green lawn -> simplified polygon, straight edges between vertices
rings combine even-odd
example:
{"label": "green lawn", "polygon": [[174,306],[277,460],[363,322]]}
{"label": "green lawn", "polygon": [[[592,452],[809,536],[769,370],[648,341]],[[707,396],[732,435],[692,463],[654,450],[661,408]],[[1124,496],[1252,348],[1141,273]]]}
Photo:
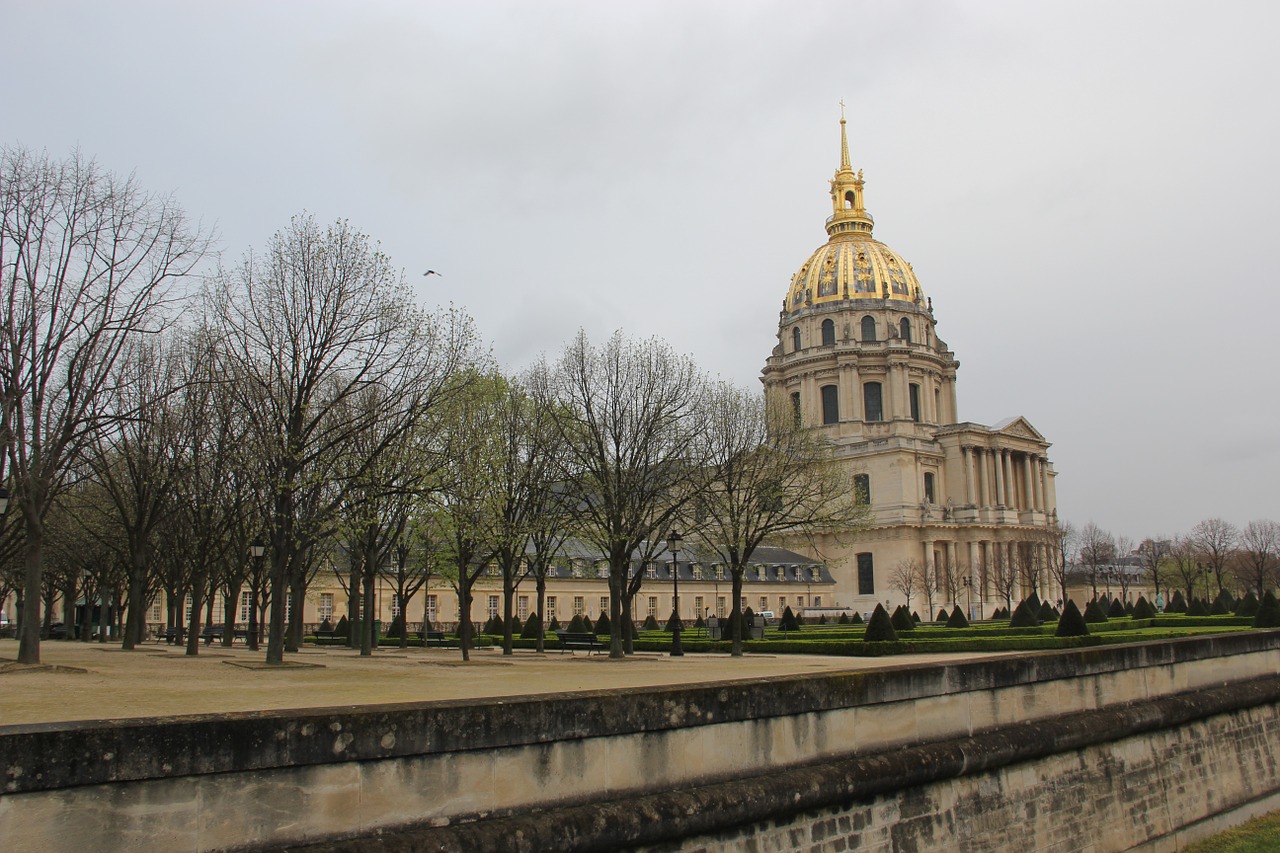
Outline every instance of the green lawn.
{"label": "green lawn", "polygon": [[1272,853],[1280,849],[1280,812],[1274,812],[1220,834],[1204,840],[1186,849],[1185,853]]}

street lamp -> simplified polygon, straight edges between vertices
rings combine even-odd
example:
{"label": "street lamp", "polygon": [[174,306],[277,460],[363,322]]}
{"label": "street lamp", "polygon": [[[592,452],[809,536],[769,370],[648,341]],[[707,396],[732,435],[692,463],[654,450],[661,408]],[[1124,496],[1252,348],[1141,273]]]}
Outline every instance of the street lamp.
{"label": "street lamp", "polygon": [[[257,602],[253,600],[256,596],[258,587],[254,586],[255,593],[251,597],[251,602],[249,610],[249,618],[247,643],[250,650],[257,651],[259,627],[257,623]],[[257,536],[250,544],[249,549],[251,556],[257,564],[255,575],[257,579],[261,579],[261,563],[266,551],[266,546],[261,537]]]}
{"label": "street lamp", "polygon": [[678,572],[678,555],[682,545],[681,535],[673,528],[670,532],[667,539],[667,546],[672,555],[673,603],[673,634],[671,656],[683,656],[683,651],[681,645],[681,625],[679,611]]}
{"label": "street lamp", "polygon": [[971,577],[967,576],[963,576],[961,581],[966,590],[967,608],[969,620],[973,619],[971,585]]}

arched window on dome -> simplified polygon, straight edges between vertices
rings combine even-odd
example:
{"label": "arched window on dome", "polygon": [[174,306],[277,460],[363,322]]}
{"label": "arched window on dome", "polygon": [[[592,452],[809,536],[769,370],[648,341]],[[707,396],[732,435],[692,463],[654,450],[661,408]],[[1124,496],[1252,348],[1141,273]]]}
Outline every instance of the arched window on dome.
{"label": "arched window on dome", "polygon": [[911,342],[912,338],[911,333],[911,327],[908,318],[902,318],[900,322],[900,337],[907,342]]}
{"label": "arched window on dome", "polygon": [[854,191],[846,191],[844,198],[844,209],[849,210],[855,209],[856,197]]}
{"label": "arched window on dome", "polygon": [[876,326],[874,318],[868,315],[863,317],[861,321],[861,340],[865,342],[874,342],[877,340],[876,333]]}
{"label": "arched window on dome", "polygon": [[799,352],[801,348],[801,332],[798,326],[793,327],[792,335],[793,341],[793,352]]}
{"label": "arched window on dome", "polygon": [[882,392],[881,382],[867,382],[863,386],[865,420],[869,422],[883,421]]}
{"label": "arched window on dome", "polygon": [[823,416],[823,424],[834,424],[839,422],[838,399],[838,390],[836,385],[825,385],[821,387],[821,393]]}
{"label": "arched window on dome", "polygon": [[823,346],[834,346],[835,342],[835,329],[833,320],[829,319],[824,319],[821,325],[821,338]]}

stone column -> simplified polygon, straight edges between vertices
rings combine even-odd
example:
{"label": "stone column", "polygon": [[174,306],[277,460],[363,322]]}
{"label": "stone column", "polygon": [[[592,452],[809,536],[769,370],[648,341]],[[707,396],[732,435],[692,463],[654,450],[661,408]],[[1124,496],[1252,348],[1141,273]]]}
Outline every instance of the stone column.
{"label": "stone column", "polygon": [[1047,514],[1049,511],[1047,496],[1047,458],[1042,456],[1037,456],[1037,487],[1039,491],[1039,497],[1041,510]]}
{"label": "stone column", "polygon": [[1024,481],[1025,509],[1029,510],[1033,510],[1037,509],[1035,502],[1033,491],[1033,484],[1031,454],[1023,454],[1023,469]]}
{"label": "stone column", "polygon": [[856,367],[849,365],[841,365],[839,375],[839,383],[841,390],[841,395],[844,400],[842,407],[846,413],[845,417],[851,420],[860,421],[864,419],[863,402],[860,384]]}
{"label": "stone column", "polygon": [[989,477],[989,454],[985,448],[975,447],[974,451],[979,469],[979,484],[980,488],[979,503],[980,507],[989,507],[991,503],[991,491]]}
{"label": "stone column", "polygon": [[[971,540],[968,544],[969,558],[969,568],[968,575],[970,579],[970,585],[968,589],[970,593],[976,601],[981,602],[985,600],[985,590],[980,571],[979,542]],[[973,611],[972,605],[969,610]]]}
{"label": "stone column", "polygon": [[975,489],[973,466],[973,448],[967,445],[962,447],[962,455],[965,474],[965,495],[967,504],[976,504]]}
{"label": "stone column", "polygon": [[999,449],[992,450],[995,472],[995,505],[1002,506],[1006,504],[1003,458],[1003,450]]}

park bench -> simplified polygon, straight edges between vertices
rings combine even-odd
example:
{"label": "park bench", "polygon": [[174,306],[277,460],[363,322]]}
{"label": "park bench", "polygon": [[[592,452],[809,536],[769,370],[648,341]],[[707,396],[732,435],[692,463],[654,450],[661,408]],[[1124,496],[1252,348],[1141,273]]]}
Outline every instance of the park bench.
{"label": "park bench", "polygon": [[183,642],[184,631],[176,627],[167,627],[160,636],[170,645],[179,644]]}
{"label": "park bench", "polygon": [[590,653],[604,650],[605,646],[594,633],[585,632],[556,631],[562,653],[567,649],[573,654],[576,649],[586,650]]}
{"label": "park bench", "polygon": [[447,640],[445,632],[438,630],[418,630],[410,633],[411,637],[422,642],[423,646],[431,645],[442,646],[446,644]]}
{"label": "park bench", "polygon": [[331,629],[316,629],[314,632],[314,636],[318,639],[332,639],[337,635],[335,629],[329,628]]}
{"label": "park bench", "polygon": [[[212,645],[215,640],[220,641],[225,637],[226,630],[224,625],[209,625],[204,627],[201,633],[201,637],[207,646]],[[237,640],[243,640],[247,645],[248,639],[248,630],[238,628],[233,631],[232,638],[233,643]]]}

